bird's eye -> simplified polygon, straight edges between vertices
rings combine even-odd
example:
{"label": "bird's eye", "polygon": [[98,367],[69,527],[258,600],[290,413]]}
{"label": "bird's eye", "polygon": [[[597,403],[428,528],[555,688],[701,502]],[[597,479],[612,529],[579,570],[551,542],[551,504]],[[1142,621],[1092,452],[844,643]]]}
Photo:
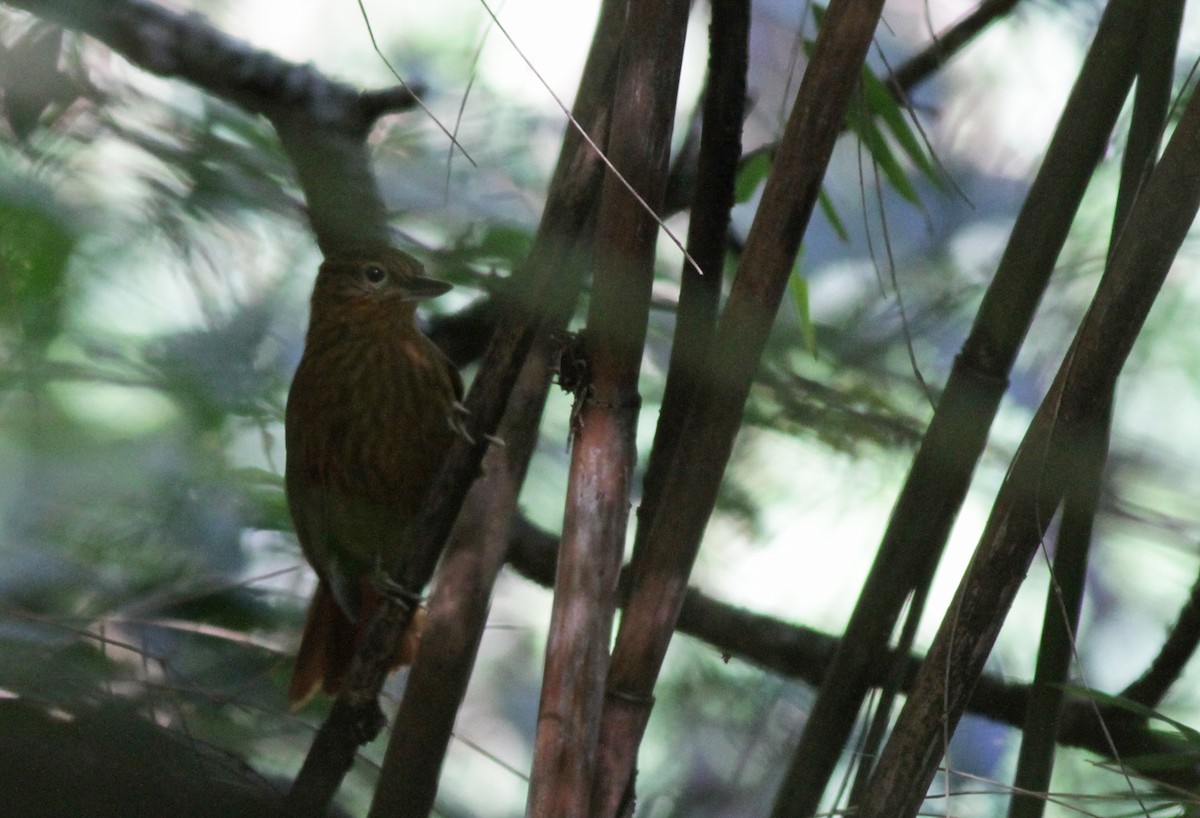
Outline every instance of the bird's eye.
{"label": "bird's eye", "polygon": [[385,281],[386,277],[386,272],[380,266],[374,265],[368,265],[362,269],[362,274],[368,283],[375,284],[379,284]]}

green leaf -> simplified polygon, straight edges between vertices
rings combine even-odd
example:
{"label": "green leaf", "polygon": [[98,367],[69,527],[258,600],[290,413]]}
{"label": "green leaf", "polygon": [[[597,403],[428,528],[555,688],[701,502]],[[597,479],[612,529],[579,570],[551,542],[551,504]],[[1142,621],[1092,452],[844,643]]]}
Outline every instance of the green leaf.
{"label": "green leaf", "polygon": [[737,175],[735,183],[735,202],[739,204],[744,203],[750,199],[765,179],[771,169],[772,158],[769,152],[763,151],[751,154],[743,164]]}
{"label": "green leaf", "polygon": [[822,186],[819,192],[818,202],[823,213],[830,223],[836,234],[843,243],[849,243],[849,238],[848,233],[825,188]]}
{"label": "green leaf", "polygon": [[918,195],[908,176],[900,165],[883,134],[875,123],[873,118],[860,107],[852,106],[847,115],[848,125],[860,139],[888,183],[906,200],[916,205],[920,204]]}
{"label": "green leaf", "polygon": [[907,118],[905,111],[887,87],[868,67],[863,66],[862,79],[865,103],[868,111],[882,120],[904,153],[927,179],[940,188],[944,188],[944,181],[933,162],[924,144]]}
{"label": "green leaf", "polygon": [[789,290],[799,318],[802,337],[805,349],[816,356],[817,348],[816,329],[811,317],[807,279],[800,273],[800,261],[798,257],[789,285]]}
{"label": "green leaf", "polygon": [[8,200],[0,200],[0,234],[6,238],[0,249],[0,275],[8,284],[1,292],[17,308],[15,313],[0,314],[0,321],[16,320],[24,340],[36,344],[47,344],[61,329],[66,268],[75,244],[74,234],[63,213],[55,212],[54,206],[46,201],[33,201],[27,196],[16,196]]}

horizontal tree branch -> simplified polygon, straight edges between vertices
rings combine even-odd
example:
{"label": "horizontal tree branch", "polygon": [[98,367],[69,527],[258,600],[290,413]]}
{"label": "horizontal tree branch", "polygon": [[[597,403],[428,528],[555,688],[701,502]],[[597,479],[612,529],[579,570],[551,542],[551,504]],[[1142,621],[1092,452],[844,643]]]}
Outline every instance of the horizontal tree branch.
{"label": "horizontal tree branch", "polygon": [[[688,589],[678,621],[678,631],[711,645],[725,658],[736,657],[774,673],[815,686],[820,684],[840,642],[839,637],[715,600],[694,587]],[[1183,759],[1194,753],[1194,748],[1150,728],[1146,721],[1114,707],[1098,704],[1083,696],[1073,695],[1066,698],[1060,732],[1061,743],[1109,757],[1111,746],[1100,725],[1103,720],[1121,757],[1173,754]],[[509,565],[520,574],[546,588],[553,587],[558,538],[521,517],[514,523],[508,557]],[[1024,718],[1030,690],[1028,683],[1006,680],[990,674],[982,677],[969,703],[968,712],[1008,726],[1019,726]],[[1174,786],[1194,787],[1200,784],[1200,770],[1182,763],[1177,770],[1153,772],[1154,777]],[[902,691],[907,692],[923,658],[912,654],[904,659]],[[889,657],[871,680],[871,685],[882,685],[896,657]],[[621,600],[625,597],[625,575],[623,571]]]}

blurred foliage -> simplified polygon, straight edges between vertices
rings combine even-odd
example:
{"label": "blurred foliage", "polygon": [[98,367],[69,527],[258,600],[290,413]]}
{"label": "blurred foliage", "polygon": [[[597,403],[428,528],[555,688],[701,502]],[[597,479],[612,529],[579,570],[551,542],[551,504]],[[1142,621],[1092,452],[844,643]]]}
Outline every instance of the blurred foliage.
{"label": "blurred foliage", "polygon": [[[130,793],[156,764],[171,773],[158,796],[169,798],[242,791],[249,803],[293,774],[327,702],[289,716],[282,693],[311,581],[292,538],[281,486],[283,399],[302,344],[307,290],[317,259],[288,160],[264,122],[187,87],[140,74],[95,44],[18,14],[0,16],[0,689],[0,735],[30,737],[28,756],[0,745],[0,813],[80,814],[59,780],[62,770],[83,769],[97,792]],[[884,520],[903,467],[931,412],[908,351],[937,393],[993,265],[1025,182],[971,161],[933,114],[921,119],[972,206],[945,192],[942,171],[871,73],[824,194],[789,307],[784,308],[746,411],[746,424],[696,581],[747,606],[802,620],[805,581],[854,589],[878,534],[824,529],[815,547],[795,539],[793,524],[826,500],[837,521]],[[560,121],[511,100],[479,76],[459,134],[481,165],[448,164],[445,144],[419,113],[382,123],[371,140],[398,239],[459,290],[433,305],[432,333],[468,361],[487,339],[487,297],[503,297],[506,280],[528,251]],[[1169,590],[1190,580],[1200,522],[1182,422],[1200,403],[1193,284],[1180,280],[1168,291],[1138,351],[1118,425],[1103,529],[1118,569],[1099,564],[1082,651],[1115,652],[1102,681],[1136,663],[1125,649],[1174,616]],[[681,639],[664,678],[639,780],[646,815],[762,814],[807,705],[808,689],[719,656],[709,647]],[[531,748],[547,593],[506,576],[459,732],[444,781],[443,814],[520,814],[521,770]],[[1095,284],[1111,196],[1111,167],[1097,181],[1018,372],[983,484],[996,478]],[[524,502],[539,521],[560,513],[569,404],[553,398]],[[663,261],[644,377],[643,440],[652,432],[673,320],[679,263]],[[736,198],[747,209],[770,169],[769,154],[749,144]],[[881,238],[863,203],[877,199],[896,239],[886,264],[873,262],[863,234]],[[371,782],[377,742],[346,789],[346,806],[360,806]],[[429,68],[430,105],[457,107],[453,82]],[[175,801],[157,800],[122,814],[187,814]],[[1001,766],[1006,747],[986,747],[987,763]],[[881,280],[899,282],[905,316]],[[844,464],[881,464],[869,480]],[[63,802],[23,800],[34,786]],[[1021,672],[1021,655],[1002,646],[1003,659]],[[1195,708],[1194,693],[1166,706]],[[755,465],[774,455],[778,475]],[[759,557],[776,567],[754,572]]]}

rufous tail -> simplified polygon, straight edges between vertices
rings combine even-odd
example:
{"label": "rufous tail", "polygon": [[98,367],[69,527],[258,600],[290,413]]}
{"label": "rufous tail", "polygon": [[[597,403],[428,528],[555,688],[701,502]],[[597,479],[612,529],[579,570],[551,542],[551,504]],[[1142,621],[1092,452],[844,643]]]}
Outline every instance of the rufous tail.
{"label": "rufous tail", "polygon": [[[380,595],[368,576],[362,582],[362,608],[358,622],[350,620],[338,605],[325,582],[319,581],[309,607],[288,690],[288,701],[292,712],[300,709],[320,690],[331,696],[338,694],[354,655],[365,636],[365,631],[380,602]],[[425,612],[423,608],[416,612],[392,664],[392,671],[413,661],[420,639],[420,631]]]}

